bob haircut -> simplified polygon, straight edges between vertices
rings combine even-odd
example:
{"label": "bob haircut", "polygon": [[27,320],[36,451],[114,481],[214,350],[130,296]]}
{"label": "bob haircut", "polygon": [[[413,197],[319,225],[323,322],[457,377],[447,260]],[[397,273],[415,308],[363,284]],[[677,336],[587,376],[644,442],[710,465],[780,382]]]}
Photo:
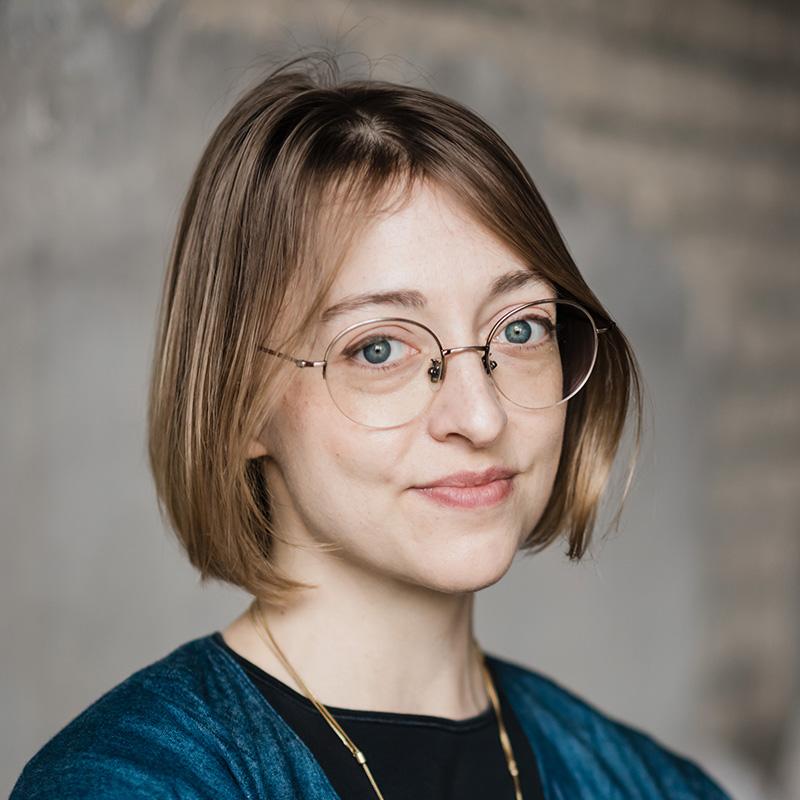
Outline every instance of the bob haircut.
{"label": "bob haircut", "polygon": [[[598,326],[612,322],[581,276],[550,213],[523,164],[489,124],[465,106],[429,90],[377,80],[341,80],[335,57],[323,51],[286,61],[240,97],[215,130],[195,170],[179,216],[164,281],[148,399],[148,452],[163,520],[165,515],[202,579],[223,580],[282,607],[292,592],[314,586],[283,575],[271,557],[273,540],[282,538],[271,522],[270,493],[259,459],[247,459],[248,442],[268,425],[297,371],[293,364],[258,351],[266,343],[278,351],[312,357],[308,330],[313,330],[335,276],[353,242],[377,214],[390,210],[389,199],[404,201],[417,180],[433,182],[557,290],[557,296],[581,303]],[[634,353],[620,328],[613,326],[599,338],[596,362],[589,380],[569,402],[560,461],[548,505],[520,549],[537,553],[564,534],[570,560],[580,560],[588,548],[631,404],[635,403],[635,450],[630,459],[624,492],[613,524],[616,528],[639,455],[642,421],[642,383]]]}

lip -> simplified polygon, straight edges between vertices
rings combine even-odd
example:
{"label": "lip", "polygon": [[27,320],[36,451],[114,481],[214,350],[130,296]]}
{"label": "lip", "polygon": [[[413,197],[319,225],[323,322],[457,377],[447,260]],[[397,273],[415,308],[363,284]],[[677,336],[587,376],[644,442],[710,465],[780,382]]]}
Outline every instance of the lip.
{"label": "lip", "polygon": [[426,484],[411,487],[417,489],[426,489],[436,487],[456,487],[460,488],[482,486],[498,481],[513,478],[515,471],[504,467],[495,466],[481,472],[463,471],[454,473]]}
{"label": "lip", "polygon": [[499,505],[509,497],[513,490],[513,476],[503,479],[495,480],[484,484],[472,486],[444,486],[414,487],[414,491],[439,505],[454,508],[486,508]]}
{"label": "lip", "polygon": [[412,487],[419,494],[440,505],[455,508],[469,508],[490,507],[498,505],[510,496],[514,488],[513,479],[517,473],[513,470],[503,467],[495,466],[481,472],[464,471],[451,474],[425,485]]}

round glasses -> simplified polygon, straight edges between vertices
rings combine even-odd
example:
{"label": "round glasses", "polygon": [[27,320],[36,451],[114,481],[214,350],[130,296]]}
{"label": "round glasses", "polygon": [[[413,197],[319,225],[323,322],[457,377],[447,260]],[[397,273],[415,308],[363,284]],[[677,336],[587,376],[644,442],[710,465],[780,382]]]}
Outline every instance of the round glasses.
{"label": "round glasses", "polygon": [[456,352],[472,350],[480,352],[483,366],[499,393],[513,404],[529,410],[547,409],[569,400],[584,386],[594,366],[598,347],[598,335],[616,327],[612,320],[607,327],[598,329],[589,313],[575,301],[554,298],[534,301],[516,307],[502,316],[493,326],[484,345],[472,345],[445,349],[433,331],[422,323],[400,317],[381,317],[354,324],[337,334],[329,344],[321,361],[299,359],[265,347],[259,349],[291,361],[298,367],[320,367],[334,405],[350,420],[366,427],[384,429],[407,424],[423,413],[444,380],[446,373],[446,357]]}

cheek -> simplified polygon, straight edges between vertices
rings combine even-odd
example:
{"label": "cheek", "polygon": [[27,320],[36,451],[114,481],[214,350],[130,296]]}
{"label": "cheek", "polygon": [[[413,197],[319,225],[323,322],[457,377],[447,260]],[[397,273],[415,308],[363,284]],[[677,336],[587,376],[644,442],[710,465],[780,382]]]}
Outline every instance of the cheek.
{"label": "cheek", "polygon": [[567,410],[565,406],[557,409],[548,422],[543,428],[542,443],[543,450],[548,454],[550,459],[555,461],[554,470],[560,457],[563,441],[566,419]]}
{"label": "cheek", "polygon": [[549,500],[557,473],[561,455],[566,417],[566,409],[553,409],[533,421],[529,418],[520,421],[518,432],[518,441],[524,442],[524,452],[519,453],[519,464],[530,464],[530,468],[521,485],[520,501],[521,505],[520,512],[526,521],[525,527],[533,526],[543,511]]}
{"label": "cheek", "polygon": [[554,414],[548,425],[544,426],[541,438],[541,448],[538,456],[541,466],[539,476],[541,485],[543,489],[539,504],[542,506],[541,511],[549,499],[558,469],[563,445],[563,440],[566,417],[566,409],[560,410],[558,414]]}
{"label": "cheek", "polygon": [[364,509],[381,502],[383,495],[389,496],[390,492],[376,494],[375,489],[390,486],[397,482],[397,464],[403,464],[404,440],[402,436],[369,430],[350,421],[335,407],[322,380],[319,386],[307,387],[303,394],[297,393],[285,403],[280,414],[279,457],[286,469],[289,481],[299,488],[306,501],[324,505],[313,497],[319,497],[329,508],[341,510],[342,506]]}
{"label": "cheek", "polygon": [[510,440],[516,443],[515,448],[519,455],[518,463],[543,467],[559,460],[562,447],[567,413],[566,407],[562,406],[542,411],[509,416]]}

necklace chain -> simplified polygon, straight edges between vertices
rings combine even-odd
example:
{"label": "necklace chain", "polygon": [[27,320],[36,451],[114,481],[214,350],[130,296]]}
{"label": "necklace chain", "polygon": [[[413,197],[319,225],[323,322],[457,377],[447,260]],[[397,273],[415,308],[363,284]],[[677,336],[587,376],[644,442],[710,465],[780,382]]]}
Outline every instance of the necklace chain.
{"label": "necklace chain", "polygon": [[[324,718],[363,769],[378,798],[385,800],[367,764],[367,760],[363,753],[355,744],[323,704],[319,702],[293,668],[273,637],[257,598],[250,604],[249,615],[259,636],[268,646],[272,648],[284,666]],[[484,655],[473,636],[472,646],[479,660],[485,686],[497,719],[499,736],[508,767],[508,771],[512,778],[515,790],[515,800],[523,800],[520,783],[518,767],[502,716],[498,697],[493,680],[486,664]],[[270,640],[265,640],[262,630]]]}

